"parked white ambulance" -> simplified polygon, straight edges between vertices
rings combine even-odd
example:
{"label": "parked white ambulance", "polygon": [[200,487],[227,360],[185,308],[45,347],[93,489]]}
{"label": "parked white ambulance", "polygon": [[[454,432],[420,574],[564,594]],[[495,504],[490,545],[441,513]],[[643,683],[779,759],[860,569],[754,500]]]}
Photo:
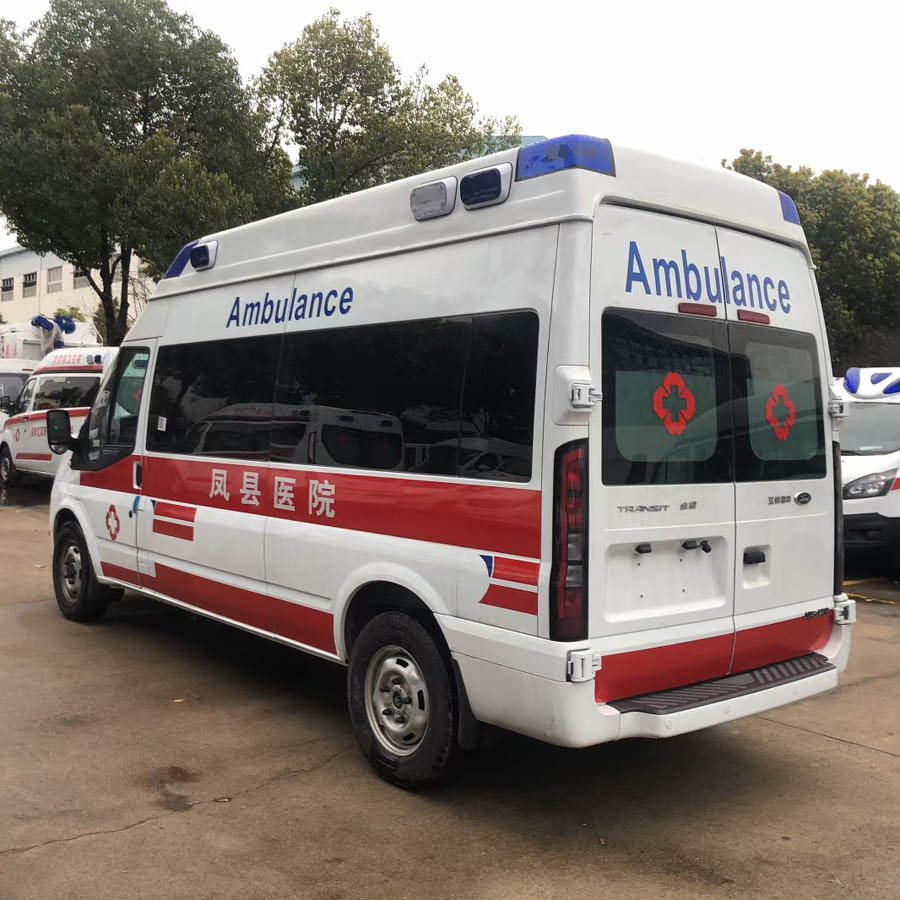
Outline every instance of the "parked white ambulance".
{"label": "parked white ambulance", "polygon": [[889,553],[896,568],[900,571],[900,367],[874,367],[870,368],[850,368],[836,387],[845,399],[846,417],[840,426],[844,512],[844,540],[846,549],[875,549]]}
{"label": "parked white ambulance", "polygon": [[[379,775],[408,788],[439,778],[486,723],[573,748],[632,736],[665,737],[737,719],[833,688],[847,660],[855,605],[842,593],[837,536],[840,502],[829,394],[829,354],[810,256],[795,206],[786,195],[734,173],[688,165],[573,134],[348,196],[193,241],[179,253],[104,380],[82,437],[71,443],[66,413],[51,412],[47,430],[54,449],[75,448],[55,481],[51,512],[54,582],[62,614],[81,621],[98,617],[125,587],[348,666],[349,715],[363,751]],[[322,458],[285,452],[247,451],[241,433],[199,453],[188,436],[224,408],[244,403],[315,405],[396,418],[413,453],[376,458],[360,450]],[[515,450],[487,453],[472,467],[461,443]],[[144,379],[139,407],[122,401]]]}
{"label": "parked white ambulance", "polygon": [[[19,395],[24,385],[39,363],[32,359],[0,359],[0,398],[5,397],[15,398]],[[0,410],[0,428],[8,415]]]}
{"label": "parked white ambulance", "polygon": [[[85,419],[94,400],[103,370],[115,356],[116,348],[92,347],[85,349],[66,348],[52,351],[37,363],[30,363],[33,369],[15,394],[0,394],[0,411],[5,415],[0,427],[0,487],[13,484],[18,472],[53,478],[60,464],[60,458],[50,453],[47,444],[46,416],[48,410],[62,408],[69,410],[71,426],[77,431]],[[17,386],[10,378],[11,386]]]}

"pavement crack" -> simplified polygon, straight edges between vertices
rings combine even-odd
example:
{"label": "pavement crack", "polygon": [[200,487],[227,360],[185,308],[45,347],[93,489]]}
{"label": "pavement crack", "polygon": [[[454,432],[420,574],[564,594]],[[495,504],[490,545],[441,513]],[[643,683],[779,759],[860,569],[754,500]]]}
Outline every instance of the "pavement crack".
{"label": "pavement crack", "polygon": [[900,759],[900,754],[890,751],[857,742],[793,724],[782,721],[763,715],[758,715],[758,718],[780,725],[839,742],[896,758]]}
{"label": "pavement crack", "polygon": [[[188,812],[198,807],[220,802],[215,797],[191,802],[190,807],[186,810],[170,810],[146,817],[118,828],[87,831],[66,837],[49,839],[33,845],[0,849],[0,857],[22,854],[56,844],[63,844],[89,837],[118,834],[151,822],[184,812]],[[255,792],[279,781],[313,773],[327,765],[336,758],[351,749],[353,745],[347,745],[309,766],[282,771],[256,785],[236,792],[230,795],[231,799]],[[348,736],[349,732],[344,731],[336,735],[331,735],[303,742],[300,746],[322,743],[339,738]]]}

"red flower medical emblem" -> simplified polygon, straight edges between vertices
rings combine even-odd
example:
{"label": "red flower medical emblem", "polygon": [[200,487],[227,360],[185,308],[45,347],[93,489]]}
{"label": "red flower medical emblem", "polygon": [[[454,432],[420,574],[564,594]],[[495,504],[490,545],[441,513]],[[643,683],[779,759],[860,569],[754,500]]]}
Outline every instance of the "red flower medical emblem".
{"label": "red flower medical emblem", "polygon": [[773,430],[778,440],[782,441],[786,440],[795,421],[795,407],[785,387],[780,384],[776,384],[765,405],[766,419]]}
{"label": "red flower medical emblem", "polygon": [[106,526],[111,539],[115,541],[120,530],[120,521],[114,506],[110,505],[109,509],[106,516]]}
{"label": "red flower medical emblem", "polygon": [[681,376],[674,372],[670,372],[665,375],[662,383],[653,394],[653,409],[656,415],[661,419],[666,430],[673,435],[681,434],[689,420],[694,416],[696,406],[694,395],[686,386]]}

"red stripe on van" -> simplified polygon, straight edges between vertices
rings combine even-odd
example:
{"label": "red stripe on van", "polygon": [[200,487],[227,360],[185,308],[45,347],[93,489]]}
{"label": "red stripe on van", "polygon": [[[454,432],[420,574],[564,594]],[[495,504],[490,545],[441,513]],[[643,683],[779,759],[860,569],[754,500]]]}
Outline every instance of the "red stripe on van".
{"label": "red stripe on van", "polygon": [[[199,608],[330,653],[336,653],[333,631],[333,617],[331,613],[303,606],[157,564],[155,577],[143,575],[140,580],[145,588]],[[104,576],[137,586],[139,581],[137,573],[123,567],[103,562],[102,569]]]}
{"label": "red stripe on van", "polygon": [[133,463],[140,460],[140,456],[128,456],[98,471],[80,471],[80,485],[125,493],[132,495],[136,493],[133,486],[134,472]]}
{"label": "red stripe on van", "polygon": [[185,524],[170,522],[154,518],[152,525],[152,532],[190,541],[194,540],[194,526],[191,524]]}
{"label": "red stripe on van", "polygon": [[162,501],[158,501],[155,505],[154,512],[155,515],[179,520],[187,522],[194,522],[197,510],[196,507],[190,507],[173,504]]}
{"label": "red stripe on van", "polygon": [[[263,468],[249,464],[197,461],[144,456],[144,492],[148,495],[202,506],[263,515],[339,528],[533,557],[540,555],[540,491],[503,486],[434,481],[293,468]],[[310,513],[309,493],[311,480],[334,487],[332,517],[326,516],[324,507]],[[259,507],[242,504],[243,472],[258,472]],[[273,501],[277,479],[284,479],[294,509],[275,508]],[[227,499],[220,491],[211,497],[213,469],[227,472]],[[130,464],[125,474],[130,484]]]}
{"label": "red stripe on van", "polygon": [[802,617],[743,630],[736,632],[734,654],[731,671],[737,673],[800,656],[819,650],[827,643],[833,627],[833,615],[830,608],[826,614],[807,619]]}
{"label": "red stripe on van", "polygon": [[630,697],[722,677],[727,674],[734,641],[733,632],[715,637],[602,656],[602,668],[595,674],[595,701],[602,702]]}
{"label": "red stripe on van", "polygon": [[539,564],[537,563],[499,557],[495,557],[493,567],[492,578],[501,580],[537,586],[538,582]]}
{"label": "red stripe on van", "polygon": [[48,453],[47,454],[39,453],[18,453],[15,458],[18,460],[27,460],[48,461],[52,459],[52,455]]}
{"label": "red stripe on van", "polygon": [[537,592],[518,589],[491,583],[484,597],[478,602],[485,605],[491,606],[532,615],[538,614]]}

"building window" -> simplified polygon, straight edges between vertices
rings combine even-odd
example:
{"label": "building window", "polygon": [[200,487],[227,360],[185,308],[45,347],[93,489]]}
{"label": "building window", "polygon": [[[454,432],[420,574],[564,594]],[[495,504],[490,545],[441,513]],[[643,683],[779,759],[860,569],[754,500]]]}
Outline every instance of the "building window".
{"label": "building window", "polygon": [[36,297],[37,274],[36,272],[23,274],[23,298]]}
{"label": "building window", "polygon": [[48,268],[47,273],[47,292],[50,293],[60,292],[62,289],[62,266],[57,266]]}
{"label": "building window", "polygon": [[0,300],[5,301],[13,299],[14,293],[14,280],[12,277],[2,278],[2,292],[0,292]]}
{"label": "building window", "polygon": [[73,289],[79,289],[89,287],[88,279],[76,268],[73,273]]}

